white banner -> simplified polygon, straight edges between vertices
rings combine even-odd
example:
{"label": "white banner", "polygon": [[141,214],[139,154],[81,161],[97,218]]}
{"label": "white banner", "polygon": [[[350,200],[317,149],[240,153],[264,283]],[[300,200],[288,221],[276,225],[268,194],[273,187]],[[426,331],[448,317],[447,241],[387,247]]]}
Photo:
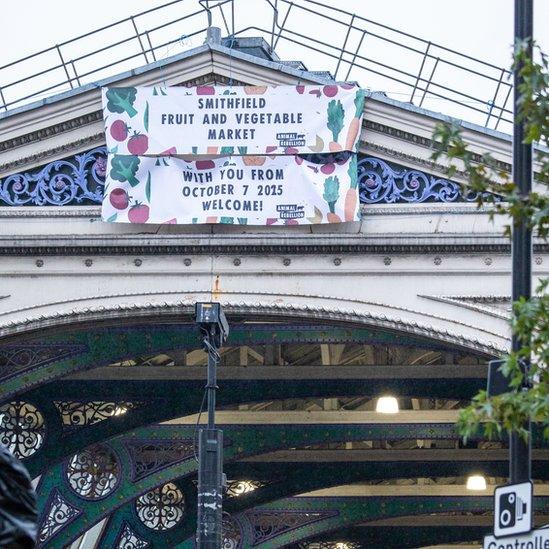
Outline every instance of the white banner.
{"label": "white banner", "polygon": [[150,156],[249,154],[266,154],[277,155],[355,151],[360,132],[364,101],[364,91],[351,84],[333,84],[310,86],[237,86],[233,87],[201,86],[191,88],[173,87],[103,88],[102,93],[107,145],[109,152],[127,155]]}
{"label": "white banner", "polygon": [[315,162],[320,157],[280,156],[241,156],[194,159],[109,155],[102,213],[103,220],[111,222],[164,224],[223,223],[250,225],[289,225],[344,222],[356,220],[358,216],[358,200],[356,154],[338,153],[320,163]]}

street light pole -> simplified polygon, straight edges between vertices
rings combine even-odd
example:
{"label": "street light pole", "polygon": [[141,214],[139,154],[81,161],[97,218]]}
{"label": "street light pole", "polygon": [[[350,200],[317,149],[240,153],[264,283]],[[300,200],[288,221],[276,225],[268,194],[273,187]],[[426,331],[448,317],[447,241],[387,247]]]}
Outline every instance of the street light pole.
{"label": "street light pole", "polygon": [[[513,180],[521,196],[527,197],[531,191],[532,169],[532,145],[524,143],[526,133],[524,121],[519,119],[518,115],[520,107],[521,64],[515,62],[514,73],[514,120],[513,143]],[[532,232],[528,225],[528,220],[521,217],[514,220],[512,235],[512,302],[518,301],[521,297],[528,299],[531,297],[531,268]],[[510,466],[509,475],[511,483],[518,483],[531,480],[531,436],[525,441],[516,433],[511,433],[510,438]],[[526,54],[531,58],[532,54],[533,20],[533,0],[515,0],[515,44],[527,42]],[[524,343],[514,335],[512,341],[512,351],[518,351]],[[522,366],[526,373],[529,368],[529,358]],[[525,426],[530,434],[530,424]]]}
{"label": "street light pole", "polygon": [[222,545],[222,510],[223,476],[223,432],[215,427],[215,414],[217,379],[217,365],[219,358],[219,349],[227,337],[229,330],[227,322],[219,303],[197,303],[195,307],[196,313],[196,323],[200,326],[204,347],[208,354],[207,379],[206,389],[207,393],[208,423],[206,429],[200,429],[199,435],[198,503],[196,540],[198,549],[219,549]]}

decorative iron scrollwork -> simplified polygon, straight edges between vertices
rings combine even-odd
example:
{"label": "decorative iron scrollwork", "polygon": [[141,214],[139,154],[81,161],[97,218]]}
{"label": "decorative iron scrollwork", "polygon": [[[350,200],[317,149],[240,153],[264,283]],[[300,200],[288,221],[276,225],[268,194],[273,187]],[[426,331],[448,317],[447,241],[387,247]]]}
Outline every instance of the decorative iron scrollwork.
{"label": "decorative iron scrollwork", "polygon": [[44,418],[40,411],[33,405],[27,402],[19,401],[12,401],[0,407],[0,442],[9,449],[11,453],[21,459],[27,458],[37,452],[44,442],[45,431]]}
{"label": "decorative iron scrollwork", "polygon": [[[45,206],[52,205],[57,206],[87,204],[98,204],[102,202],[107,165],[106,160],[107,152],[106,147],[98,147],[85,153],[52,162],[30,173],[20,173],[11,175],[0,181],[0,205],[17,206],[34,205]],[[359,155],[358,176],[361,202],[368,204],[392,203],[451,202],[471,202],[476,200],[477,194],[461,190],[459,183],[393,164],[375,157]],[[334,158],[339,155],[347,153],[335,153]],[[317,155],[308,155],[312,160]]]}
{"label": "decorative iron scrollwork", "polygon": [[420,171],[407,169],[401,166],[392,166],[379,158],[359,156],[358,166],[359,192],[361,202],[366,204],[395,203],[452,202],[473,202],[479,197],[477,193],[467,192],[463,193],[460,185],[452,181],[426,174]]}
{"label": "decorative iron scrollwork", "polygon": [[79,496],[88,500],[97,500],[106,497],[114,491],[119,481],[121,474],[120,466],[116,455],[112,449],[105,445],[99,444],[90,447],[72,457],[68,463],[66,470],[66,474],[69,485],[74,492]]}
{"label": "decorative iron scrollwork", "polygon": [[123,415],[140,404],[140,403],[124,401],[118,402],[96,401],[89,401],[85,402],[79,401],[53,401],[61,416],[62,423],[64,427],[80,427],[92,425],[115,416]]}
{"label": "decorative iron scrollwork", "polygon": [[183,519],[185,508],[185,502],[183,494],[179,488],[173,483],[168,483],[160,487],[156,488],[145,494],[137,498],[135,505],[137,516],[145,526],[153,530],[160,531],[165,531],[173,528]]}
{"label": "decorative iron scrollwork", "polygon": [[358,543],[349,541],[323,541],[321,542],[303,542],[299,543],[298,548],[301,549],[360,549],[364,546]]}
{"label": "decorative iron scrollwork", "polygon": [[11,344],[0,345],[0,378],[4,379],[31,368],[41,366],[77,355],[87,351],[86,345],[26,343],[25,345]]}
{"label": "decorative iron scrollwork", "polygon": [[305,525],[319,521],[336,515],[338,511],[325,511],[319,512],[282,510],[271,510],[257,509],[244,512],[252,527],[253,545],[262,543],[284,532],[287,532]]}
{"label": "decorative iron scrollwork", "polygon": [[145,549],[150,546],[149,542],[137,536],[130,527],[126,524],[124,524],[118,539],[116,546],[117,549]]}
{"label": "decorative iron scrollwork", "polygon": [[242,542],[242,534],[240,526],[236,520],[232,516],[224,512],[222,522],[222,549],[240,549]]}
{"label": "decorative iron scrollwork", "polygon": [[102,201],[105,177],[107,168],[105,147],[99,147],[84,153],[76,155],[67,159],[54,161],[34,172],[13,174],[0,181],[0,203],[10,206],[19,206],[30,205],[39,206],[52,205],[56,206],[82,204],[96,204]]}
{"label": "decorative iron scrollwork", "polygon": [[67,502],[56,489],[49,505],[47,514],[42,522],[38,538],[39,546],[43,546],[60,530],[81,514],[81,511]]}
{"label": "decorative iron scrollwork", "polygon": [[267,484],[268,483],[256,480],[229,480],[227,483],[227,487],[226,494],[229,498],[233,497],[237,497],[243,494],[251,492]]}
{"label": "decorative iron scrollwork", "polygon": [[191,438],[187,438],[176,441],[163,442],[159,441],[151,442],[139,442],[127,441],[125,444],[131,458],[132,466],[132,480],[137,481],[163,468],[178,462],[193,458],[196,450],[195,445],[195,441]]}

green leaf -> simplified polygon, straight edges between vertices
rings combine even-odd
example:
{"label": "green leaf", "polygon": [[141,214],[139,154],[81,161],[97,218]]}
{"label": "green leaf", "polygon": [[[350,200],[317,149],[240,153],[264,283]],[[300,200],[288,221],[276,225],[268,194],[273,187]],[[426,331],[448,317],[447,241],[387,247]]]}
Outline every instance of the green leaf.
{"label": "green leaf", "polygon": [[106,221],[109,222],[113,222],[117,219],[117,215],[119,214],[115,213],[113,215],[109,217]]}
{"label": "green leaf", "polygon": [[145,130],[148,132],[149,128],[149,104],[147,100],[144,113],[143,120]]}
{"label": "green leaf", "polygon": [[150,197],[151,189],[151,174],[149,170],[148,174],[145,189],[145,193],[147,201],[150,203],[151,199]]}

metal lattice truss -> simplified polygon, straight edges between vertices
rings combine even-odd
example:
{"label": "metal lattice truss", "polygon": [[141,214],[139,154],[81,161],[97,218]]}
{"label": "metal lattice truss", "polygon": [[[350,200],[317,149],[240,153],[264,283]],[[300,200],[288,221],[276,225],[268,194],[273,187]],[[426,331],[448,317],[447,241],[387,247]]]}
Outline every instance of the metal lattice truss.
{"label": "metal lattice truss", "polygon": [[0,108],[10,109],[45,96],[79,87],[121,72],[164,59],[203,43],[209,26],[215,24],[223,28],[226,38],[223,43],[230,48],[254,49],[245,40],[251,36],[264,38],[269,45],[272,57],[278,60],[275,50],[282,56],[289,55],[288,66],[307,70],[305,65],[295,59],[295,55],[312,58],[324,71],[311,71],[328,79],[363,80],[378,89],[387,90],[419,106],[431,106],[455,116],[455,112],[463,113],[470,120],[495,129],[508,127],[512,117],[510,102],[511,88],[508,70],[490,63],[461,53],[347,11],[340,7],[314,0],[273,0],[253,1],[253,11],[249,0],[220,0],[214,4],[203,2],[198,10],[194,2],[175,0],[56,45],[19,60],[0,66]]}

